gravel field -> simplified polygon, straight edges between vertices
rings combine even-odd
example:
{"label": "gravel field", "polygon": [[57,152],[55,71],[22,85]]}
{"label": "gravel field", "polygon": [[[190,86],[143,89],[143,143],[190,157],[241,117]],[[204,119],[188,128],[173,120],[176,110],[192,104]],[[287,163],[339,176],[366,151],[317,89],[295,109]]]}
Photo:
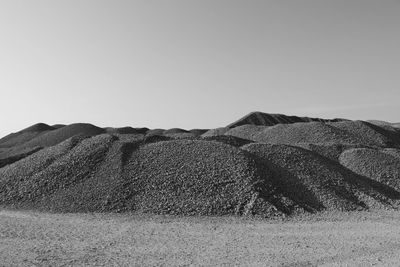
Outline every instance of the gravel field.
{"label": "gravel field", "polygon": [[233,266],[394,266],[400,265],[400,213],[392,211],[340,213],[328,214],[324,213],[284,220],[262,220],[231,217],[182,217],[128,214],[58,214],[2,209],[0,213],[0,266]]}

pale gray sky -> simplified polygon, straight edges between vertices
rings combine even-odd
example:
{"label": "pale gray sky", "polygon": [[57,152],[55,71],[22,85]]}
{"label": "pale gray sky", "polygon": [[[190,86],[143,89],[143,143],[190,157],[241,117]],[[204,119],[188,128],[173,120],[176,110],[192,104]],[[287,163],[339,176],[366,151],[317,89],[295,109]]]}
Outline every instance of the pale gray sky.
{"label": "pale gray sky", "polygon": [[0,65],[1,121],[0,136],[17,131],[37,122],[58,123],[88,122],[101,126],[145,126],[153,128],[209,128],[223,126],[252,111],[323,117],[327,118],[342,117],[353,119],[377,119],[400,122],[400,1],[336,0],[327,1],[315,0],[271,1],[197,0],[122,1],[114,0],[0,0]]}

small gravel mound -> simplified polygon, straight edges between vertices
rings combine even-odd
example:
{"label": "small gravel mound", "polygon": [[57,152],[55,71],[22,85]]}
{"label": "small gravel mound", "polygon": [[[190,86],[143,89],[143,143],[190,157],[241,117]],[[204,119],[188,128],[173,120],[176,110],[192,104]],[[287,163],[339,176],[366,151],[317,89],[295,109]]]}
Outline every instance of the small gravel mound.
{"label": "small gravel mound", "polygon": [[400,193],[392,189],[359,176],[351,172],[336,162],[329,160],[314,153],[301,148],[284,145],[256,144],[250,144],[241,148],[260,158],[273,174],[275,185],[283,195],[295,203],[291,205],[287,205],[288,213],[295,212],[300,207],[307,211],[313,212],[326,209],[343,211],[374,208],[391,207],[398,205],[397,200],[400,199]]}
{"label": "small gravel mound", "polygon": [[384,150],[373,149],[363,148],[358,148],[356,149],[351,149],[344,151],[341,155],[339,159],[341,164],[354,172],[374,180],[392,187],[393,188],[400,191],[400,159],[397,157],[388,153]]}

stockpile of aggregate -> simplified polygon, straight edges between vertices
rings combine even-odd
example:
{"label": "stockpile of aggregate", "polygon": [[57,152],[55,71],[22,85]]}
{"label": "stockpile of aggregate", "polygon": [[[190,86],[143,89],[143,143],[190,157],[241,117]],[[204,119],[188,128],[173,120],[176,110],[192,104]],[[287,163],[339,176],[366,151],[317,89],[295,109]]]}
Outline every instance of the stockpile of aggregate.
{"label": "stockpile of aggregate", "polygon": [[273,181],[275,185],[283,195],[292,200],[295,204],[288,206],[290,209],[288,213],[296,212],[297,206],[311,212],[325,210],[338,210],[342,211],[377,208],[388,207],[397,207],[400,197],[400,193],[387,186],[380,184],[358,175],[346,169],[338,163],[322,157],[315,153],[301,148],[284,145],[254,144],[249,144],[241,148],[260,158],[273,175]]}
{"label": "stockpile of aggregate", "polygon": [[141,128],[125,127],[115,128],[110,127],[103,129],[107,132],[105,133],[114,134],[146,134],[149,129],[147,128]]}
{"label": "stockpile of aggregate", "polygon": [[227,127],[218,127],[220,128],[211,129],[202,134],[202,137],[219,136],[224,134],[230,129]]}
{"label": "stockpile of aggregate", "polygon": [[232,146],[220,143],[195,140],[174,140],[149,144],[133,150],[124,167],[123,176],[120,188],[117,192],[124,195],[125,203],[121,203],[120,209],[154,213],[212,215],[237,214],[246,214],[250,213],[266,215],[277,212],[273,206],[259,197],[259,191],[270,187],[268,175],[264,169],[260,170],[252,157],[246,153]]}
{"label": "stockpile of aggregate", "polygon": [[45,133],[37,137],[32,139],[24,144],[24,146],[29,146],[31,147],[36,146],[47,147],[55,145],[69,138],[77,135],[86,136],[92,136],[101,134],[106,132],[105,130],[91,124],[83,123],[77,123],[75,124],[71,124]]}
{"label": "stockpile of aggregate", "polygon": [[210,129],[192,129],[188,131],[190,132],[195,136],[197,137],[200,136],[208,131]]}
{"label": "stockpile of aggregate", "polygon": [[343,119],[332,119],[332,120],[317,118],[301,117],[293,116],[289,116],[281,114],[271,114],[259,112],[252,112],[235,122],[228,125],[229,128],[235,128],[235,127],[248,124],[253,125],[271,126],[279,124],[287,124],[305,122],[332,122],[343,121]]}
{"label": "stockpile of aggregate", "polygon": [[55,146],[45,148],[12,164],[6,166],[0,169],[0,198],[1,204],[9,204],[13,205],[24,201],[30,196],[24,192],[28,190],[31,185],[35,186],[33,178],[44,170],[55,161],[67,153],[78,144],[79,144],[84,137],[73,137]]}
{"label": "stockpile of aggregate", "polygon": [[359,144],[360,140],[353,135],[347,132],[327,124],[319,122],[310,122],[306,123],[280,124],[279,125],[271,126],[241,125],[226,132],[225,135],[230,135],[245,139],[246,139],[261,143],[282,144],[294,145],[300,143],[323,144]]}
{"label": "stockpile of aggregate", "polygon": [[164,136],[170,137],[175,139],[179,139],[192,138],[196,137],[194,134],[189,131],[183,129],[177,128],[173,128],[171,129],[165,130],[163,133]]}
{"label": "stockpile of aggregate", "polygon": [[320,144],[300,143],[298,144],[292,144],[295,146],[303,148],[314,152],[324,157],[337,162],[339,161],[339,158],[342,153],[343,152],[348,149],[355,148],[366,147],[362,145],[340,144]]}
{"label": "stockpile of aggregate", "polygon": [[98,135],[94,137],[84,139],[77,137],[68,140],[56,146],[44,149],[20,161],[0,169],[1,204],[11,204],[15,206],[23,206],[37,208],[46,210],[55,208],[61,210],[69,210],[80,199],[75,199],[75,195],[67,199],[63,198],[59,199],[63,192],[68,192],[70,186],[74,186],[81,181],[89,178],[103,159],[115,137],[108,135]]}
{"label": "stockpile of aggregate", "polygon": [[340,122],[327,123],[330,125],[346,132],[352,135],[357,139],[358,139],[360,144],[363,144],[367,146],[388,147],[392,147],[397,146],[400,144],[398,139],[393,132],[386,129],[382,127],[363,121],[344,121]]}
{"label": "stockpile of aggregate", "polygon": [[1,152],[0,155],[0,168],[20,160],[42,149],[42,147],[29,147],[27,148],[15,149],[11,148]]}
{"label": "stockpile of aggregate", "polygon": [[241,214],[258,214],[264,216],[281,214],[274,205],[261,198],[260,192],[269,190],[268,174],[264,169],[260,170],[252,156],[234,147],[220,143],[203,141],[177,140],[147,144],[130,142],[122,142],[110,135],[98,135],[81,140],[76,144],[72,145],[73,140],[68,140],[56,146],[44,149],[22,160],[0,170],[1,179],[0,186],[0,205],[10,204],[16,207],[27,207],[48,210],[73,212],[78,211],[128,211],[147,212],[159,214],[185,214],[208,215]]}
{"label": "stockpile of aggregate", "polygon": [[165,129],[155,128],[157,129],[151,129],[147,131],[146,136],[151,136],[155,135],[162,136],[164,133]]}
{"label": "stockpile of aggregate", "polygon": [[212,141],[224,143],[232,146],[239,147],[251,143],[253,143],[253,141],[233,136],[223,135],[218,135],[214,136],[207,136],[200,138],[203,140],[208,141]]}
{"label": "stockpile of aggregate", "polygon": [[354,172],[369,178],[378,182],[389,186],[397,190],[400,190],[400,160],[398,156],[392,154],[387,150],[363,148],[358,148],[356,149],[350,149],[343,152],[340,157],[339,160],[342,165]]}
{"label": "stockpile of aggregate", "polygon": [[38,123],[20,131],[19,132],[10,134],[0,139],[0,147],[5,148],[10,148],[15,146],[20,145],[38,136],[50,131],[54,130],[55,128],[43,123]]}

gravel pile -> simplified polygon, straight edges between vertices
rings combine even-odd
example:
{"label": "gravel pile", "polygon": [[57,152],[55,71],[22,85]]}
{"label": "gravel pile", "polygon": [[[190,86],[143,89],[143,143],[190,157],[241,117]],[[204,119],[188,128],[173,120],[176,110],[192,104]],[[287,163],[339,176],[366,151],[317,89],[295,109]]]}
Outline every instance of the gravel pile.
{"label": "gravel pile", "polygon": [[107,127],[109,128],[104,128],[105,132],[111,134],[146,134],[149,129],[147,128],[141,128],[125,127],[117,128]]}
{"label": "gravel pile", "polygon": [[92,136],[101,134],[106,132],[105,130],[96,126],[90,124],[80,123],[76,123],[45,133],[25,143],[24,146],[27,146],[31,147],[36,146],[47,147],[55,145],[69,138],[77,135],[88,136]]}
{"label": "gravel pile", "polygon": [[66,212],[89,211],[126,211],[147,212],[159,214],[190,214],[197,215],[254,214],[265,216],[281,214],[277,208],[262,198],[264,192],[269,192],[268,174],[265,169],[260,169],[251,155],[231,146],[215,142],[178,140],[146,144],[138,142],[122,142],[110,135],[99,135],[82,140],[73,146],[73,140],[66,141],[56,146],[44,149],[18,162],[1,169],[0,196],[0,203],[14,206]]}
{"label": "gravel pile", "polygon": [[125,165],[119,193],[124,195],[125,202],[120,204],[120,209],[161,214],[185,214],[208,215],[243,214],[253,213],[265,215],[278,212],[273,206],[259,198],[259,190],[269,188],[267,173],[262,174],[263,180],[260,176],[261,171],[257,167],[256,162],[246,153],[234,147],[220,143],[195,140],[177,140],[148,144],[133,151]]}
{"label": "gravel pile", "polygon": [[[397,208],[400,202],[400,130],[388,125],[379,126],[361,121],[347,121],[333,122],[325,120],[256,113],[245,120],[251,123],[231,128],[226,127],[208,130],[195,129],[190,131],[174,128],[169,130],[125,127],[103,129],[90,124],[75,124],[57,127],[38,124],[0,139],[0,205],[67,212],[120,212],[129,211],[160,214],[193,215],[247,215],[251,214],[267,217],[327,210],[336,211],[382,208]],[[274,127],[256,124],[275,124]]]}
{"label": "gravel pile", "polygon": [[55,161],[67,153],[80,142],[84,138],[78,137],[73,137],[55,146],[45,148],[12,164],[6,166],[0,169],[0,203],[5,204],[16,204],[23,200],[28,196],[24,194],[24,189],[34,176],[43,171]]}
{"label": "gravel pile", "polygon": [[360,148],[355,149],[351,149],[344,151],[341,155],[339,159],[341,164],[347,168],[358,174],[369,178],[383,184],[390,186],[395,189],[400,191],[400,160],[398,156],[387,153],[388,151],[376,149]]}
{"label": "gravel pile", "polygon": [[5,148],[9,148],[20,145],[32,139],[50,131],[54,130],[55,128],[43,123],[38,123],[20,131],[19,132],[10,134],[0,139],[0,147]]}
{"label": "gravel pile", "polygon": [[328,124],[346,132],[352,135],[359,140],[359,143],[367,146],[388,147],[392,147],[400,145],[398,138],[392,132],[385,129],[381,127],[367,122],[361,121],[344,121],[342,122],[338,122],[328,123]]}
{"label": "gravel pile", "polygon": [[301,143],[299,144],[292,144],[295,146],[303,148],[314,152],[328,159],[338,162],[339,158],[342,153],[343,152],[348,149],[355,148],[363,147],[365,146],[357,145],[335,144],[317,144]]}
{"label": "gravel pile", "polygon": [[193,135],[197,137],[200,136],[208,131],[210,129],[192,129],[188,131],[193,134]]}
{"label": "gravel pile", "polygon": [[239,126],[248,124],[252,125],[256,125],[271,126],[279,124],[287,124],[305,122],[330,122],[343,121],[343,119],[334,119],[330,120],[317,118],[302,117],[292,116],[288,116],[281,114],[271,114],[259,112],[252,112],[235,122],[228,125],[229,128],[233,128]]}
{"label": "gravel pile", "polygon": [[232,146],[239,147],[251,143],[253,143],[253,141],[245,139],[239,138],[239,137],[223,135],[218,135],[220,136],[206,136],[201,138],[202,140],[209,141],[214,141],[224,143]]}
{"label": "gravel pile", "polygon": [[202,138],[203,137],[218,136],[223,135],[230,129],[227,127],[221,127],[219,128],[211,129],[206,132],[202,134]]}
{"label": "gravel pile", "polygon": [[96,169],[97,165],[102,161],[110,145],[116,138],[109,135],[99,135],[94,137],[81,140],[78,138],[74,138],[60,144],[40,151],[20,161],[0,169],[1,185],[1,204],[11,204],[19,206],[30,207],[49,210],[74,211],[73,207],[79,199],[72,196],[69,198],[63,198],[63,193],[69,192],[69,186],[75,186],[85,179],[89,178]]}
{"label": "gravel pile", "polygon": [[155,129],[149,129],[151,130],[147,131],[146,136],[158,135],[160,136],[164,134],[165,129],[162,129],[159,128]]}
{"label": "gravel pile", "polygon": [[265,126],[247,125],[239,126],[228,131],[225,134],[262,143],[294,145],[300,143],[325,144],[359,144],[360,141],[352,135],[347,132],[327,124],[319,122],[311,122],[307,123],[280,124],[273,126]]}
{"label": "gravel pile", "polygon": [[0,168],[20,160],[42,149],[41,147],[28,147],[30,148],[19,149],[15,149],[11,148],[7,150],[0,153]]}
{"label": "gravel pile", "polygon": [[255,144],[250,144],[241,148],[260,158],[273,175],[273,180],[274,184],[285,197],[292,201],[287,207],[289,213],[296,212],[299,208],[312,212],[323,210],[338,210],[343,211],[398,206],[396,199],[400,199],[400,193],[386,186],[376,183],[358,175],[348,170],[336,162],[329,160],[314,153],[301,148],[283,145]]}

